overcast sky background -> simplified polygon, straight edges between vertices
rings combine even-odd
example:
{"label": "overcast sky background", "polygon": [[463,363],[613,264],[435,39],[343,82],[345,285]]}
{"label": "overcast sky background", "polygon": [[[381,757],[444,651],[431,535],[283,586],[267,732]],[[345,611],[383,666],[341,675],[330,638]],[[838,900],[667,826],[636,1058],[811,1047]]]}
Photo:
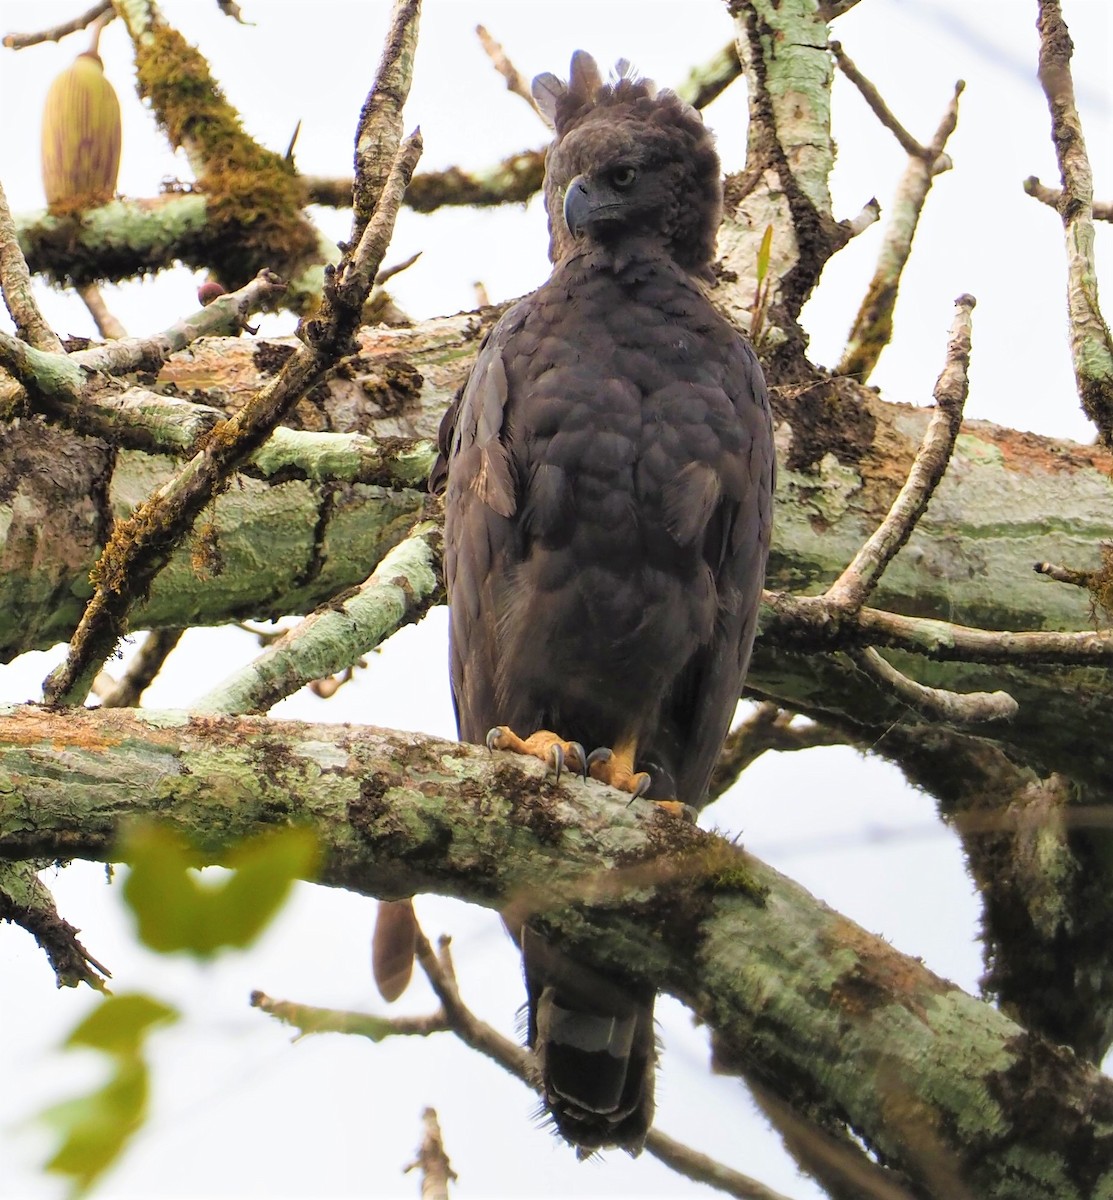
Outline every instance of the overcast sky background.
{"label": "overcast sky background", "polygon": [[[307,886],[256,950],[203,968],[150,955],[135,946],[117,894],[98,867],[78,864],[49,878],[60,906],[94,955],[113,968],[117,990],[149,989],[185,1010],[185,1022],[155,1039],[155,1104],[149,1125],[98,1193],[109,1198],[417,1196],[419,1180],[399,1174],[417,1144],[422,1107],[437,1107],[461,1197],[708,1195],[650,1159],[611,1154],[584,1165],[531,1120],[534,1102],[525,1088],[446,1036],[378,1045],[331,1035],[290,1045],[288,1032],[246,1006],[248,991],[341,1008],[381,1009],[370,979],[367,947],[375,906],[364,898]],[[1057,182],[1045,103],[1036,79],[1035,2],[1012,0],[862,0],[834,32],[915,137],[930,139],[958,78],[968,81],[950,149],[956,168],[936,181],[900,295],[895,338],[872,379],[890,400],[929,403],[957,294],[977,296],[969,415],[1088,442],[1092,434],[1077,405],[1066,338],[1062,236],[1057,215],[1022,194],[1029,173]],[[978,986],[977,906],[954,840],[894,770],[838,748],[760,760],[704,817],[836,907],[971,991]],[[421,125],[426,149],[420,168],[481,167],[546,139],[536,115],[506,90],[473,36],[477,21],[491,29],[524,75],[566,71],[571,51],[582,46],[606,64],[623,55],[663,85],[678,82],[731,38],[731,24],[720,0],[426,0],[407,126]],[[167,0],[162,11],[204,54],[255,138],[281,152],[301,119],[296,162],[308,174],[348,173],[355,122],[378,60],[388,4],[240,0],[250,28],[228,21],[209,0]],[[36,1172],[49,1143],[22,1121],[30,1113],[102,1078],[99,1061],[54,1054],[53,1047],[94,1002],[88,992],[58,991],[44,958],[24,931],[0,925],[0,1197],[54,1198],[65,1190]],[[535,288],[548,274],[544,214],[538,201],[515,209],[401,215],[388,263],[422,249],[422,260],[391,284],[399,304],[417,318],[473,307],[476,279],[499,301]],[[737,1081],[708,1076],[706,1039],[677,1004],[658,1001],[665,1046],[658,1090],[658,1127],[799,1200],[819,1195],[778,1148]],[[389,725],[453,737],[442,610],[392,640],[353,684],[327,702],[302,694],[279,705],[276,716]],[[15,212],[40,209],[39,116],[48,85],[88,41],[81,33],[59,44],[0,54],[0,177]],[[427,934],[452,933],[464,999],[510,1035],[523,994],[517,956],[493,914],[425,897],[417,905]],[[835,215],[851,216],[874,194],[884,213],[906,158],[851,87],[835,82]],[[1113,199],[1112,24],[1107,0],[1063,0],[1076,47],[1075,78],[1099,198]],[[150,197],[164,178],[190,178],[183,158],[171,156],[131,88],[131,51],[123,28],[106,30],[100,49],[125,111],[121,193]],[[877,256],[883,223],[865,232],[832,261],[805,317],[816,362],[835,362]],[[145,699],[149,707],[182,707],[258,650],[239,630],[189,635]],[[141,284],[105,289],[108,303],[133,335],[156,331],[195,307],[196,277],[180,269]],[[706,111],[728,171],[744,158],[745,89],[738,83]],[[41,28],[83,12],[86,0],[3,0],[0,33]],[[0,700],[34,699],[59,650],[0,667]],[[95,332],[77,298],[43,290],[41,303],[60,334]],[[415,984],[396,1011],[424,1012],[434,1007],[426,988]],[[341,238],[348,214],[321,213],[322,225]],[[1110,228],[1098,226],[1099,264],[1109,266]],[[266,318],[267,333],[290,329],[289,319]],[[1110,311],[1113,280],[1105,270],[1105,310]]]}

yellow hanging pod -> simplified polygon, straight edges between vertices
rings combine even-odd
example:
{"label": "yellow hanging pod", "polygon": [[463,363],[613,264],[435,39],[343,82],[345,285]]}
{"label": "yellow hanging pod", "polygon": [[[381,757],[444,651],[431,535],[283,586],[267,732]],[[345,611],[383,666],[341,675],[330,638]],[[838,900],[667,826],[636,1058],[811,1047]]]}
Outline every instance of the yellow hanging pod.
{"label": "yellow hanging pod", "polygon": [[102,60],[93,50],[81,53],[72,65],[55,79],[48,93],[43,112],[41,152],[42,179],[48,205],[53,212],[94,208],[115,196],[121,149],[121,120],[119,103],[113,87],[104,74]]}

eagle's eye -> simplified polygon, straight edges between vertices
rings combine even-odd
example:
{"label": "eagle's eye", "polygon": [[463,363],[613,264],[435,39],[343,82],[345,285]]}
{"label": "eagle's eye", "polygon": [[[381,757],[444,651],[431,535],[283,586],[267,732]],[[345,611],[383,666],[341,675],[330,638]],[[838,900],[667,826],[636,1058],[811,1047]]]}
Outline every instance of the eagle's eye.
{"label": "eagle's eye", "polygon": [[629,165],[625,165],[615,168],[611,173],[610,182],[617,191],[627,191],[635,181],[637,173],[635,168]]}

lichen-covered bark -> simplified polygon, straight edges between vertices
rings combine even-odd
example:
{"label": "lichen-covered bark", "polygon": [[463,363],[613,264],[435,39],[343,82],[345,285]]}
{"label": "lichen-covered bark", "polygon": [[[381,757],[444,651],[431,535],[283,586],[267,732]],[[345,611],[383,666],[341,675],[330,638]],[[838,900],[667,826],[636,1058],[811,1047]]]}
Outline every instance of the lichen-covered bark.
{"label": "lichen-covered bark", "polygon": [[496,758],[474,748],[381,730],[119,710],[59,713],[23,706],[0,716],[0,856],[110,859],[121,822],[155,813],[197,842],[208,862],[221,862],[233,842],[264,826],[306,823],[318,832],[326,855],[320,881],[386,898],[429,890],[500,908],[518,906],[586,958],[650,980],[679,997],[713,1028],[732,1058],[768,1088],[832,1129],[851,1129],[924,1195],[939,1195],[939,1180],[957,1180],[980,1198],[1095,1200],[1113,1196],[1113,1083],[1067,1051],[1044,1042],[819,903],[790,881],[743,853],[593,783],[550,781],[540,764]]}

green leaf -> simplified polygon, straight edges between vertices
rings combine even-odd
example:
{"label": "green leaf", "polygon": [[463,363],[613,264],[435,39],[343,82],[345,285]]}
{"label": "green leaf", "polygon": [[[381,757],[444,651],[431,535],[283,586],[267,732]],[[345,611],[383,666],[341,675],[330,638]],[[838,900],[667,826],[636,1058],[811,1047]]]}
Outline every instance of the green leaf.
{"label": "green leaf", "polygon": [[112,1057],[113,1072],[101,1088],[48,1108],[38,1118],[54,1128],[60,1137],[60,1146],[45,1165],[47,1171],[69,1177],[74,1184],[73,1195],[83,1196],[120,1154],[130,1137],[140,1128],[146,1115],[150,1076],[141,1052],[146,1036],[154,1026],[175,1021],[179,1015],[176,1010],[151,997],[139,993],[108,997],[100,1002],[72,1031],[63,1044],[68,1048],[93,1048]]}
{"label": "green leaf", "polygon": [[139,937],[147,947],[162,953],[183,951],[204,959],[227,947],[245,948],[255,940],[282,906],[295,879],[313,876],[320,860],[316,837],[307,829],[293,828],[265,832],[245,842],[228,856],[231,869],[219,882],[203,879],[193,868],[199,858],[176,833],[163,827],[147,825],[134,828],[124,841],[120,854],[132,864],[123,887],[124,898],[136,917]]}
{"label": "green leaf", "polygon": [[85,1195],[104,1171],[113,1164],[130,1138],[140,1127],[146,1114],[149,1085],[147,1066],[139,1056],[129,1055],[118,1059],[114,1073],[101,1089],[52,1107],[41,1114],[40,1118],[53,1126],[61,1134],[61,1145],[45,1165],[46,1171],[70,1177],[74,1184],[74,1196]]}
{"label": "green leaf", "polygon": [[251,944],[267,926],[283,905],[295,880],[316,874],[320,858],[317,840],[311,830],[295,827],[262,834],[242,844],[229,858],[234,872],[221,889],[214,892],[211,898],[219,921],[223,944],[242,948]]}
{"label": "green leaf", "polygon": [[203,892],[199,876],[189,869],[197,862],[182,838],[168,828],[151,824],[135,826],[127,835],[121,847],[121,856],[132,865],[123,884],[123,898],[136,917],[138,937],[149,948],[162,953],[189,950],[199,954],[211,953],[209,934],[204,927]]}
{"label": "green leaf", "polygon": [[137,1054],[147,1033],[153,1025],[176,1021],[180,1015],[176,1010],[145,994],[124,994],[106,998],[76,1026],[64,1043],[68,1047],[87,1047],[118,1055],[132,1055]]}
{"label": "green leaf", "polygon": [[766,228],[759,249],[757,259],[757,284],[759,288],[767,275],[771,258],[771,249],[773,233],[773,225],[769,224]]}

